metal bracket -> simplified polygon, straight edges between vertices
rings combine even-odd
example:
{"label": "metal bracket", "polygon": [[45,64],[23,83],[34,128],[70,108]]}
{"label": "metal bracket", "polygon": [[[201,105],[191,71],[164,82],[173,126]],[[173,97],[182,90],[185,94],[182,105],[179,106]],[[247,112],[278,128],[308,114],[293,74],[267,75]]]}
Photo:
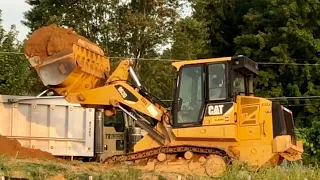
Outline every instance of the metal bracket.
{"label": "metal bracket", "polygon": [[20,98],[8,99],[9,104],[10,103],[14,103],[19,102],[24,100],[28,100],[41,99],[56,99],[65,98],[62,96],[48,96],[46,97],[34,97],[24,98]]}

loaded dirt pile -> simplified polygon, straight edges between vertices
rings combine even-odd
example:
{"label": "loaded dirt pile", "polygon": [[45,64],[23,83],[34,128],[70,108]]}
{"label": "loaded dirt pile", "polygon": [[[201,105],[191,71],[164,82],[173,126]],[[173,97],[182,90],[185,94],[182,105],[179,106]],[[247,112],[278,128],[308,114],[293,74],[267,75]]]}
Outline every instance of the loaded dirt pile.
{"label": "loaded dirt pile", "polygon": [[42,151],[38,149],[31,149],[20,146],[22,145],[16,140],[12,140],[0,135],[0,155],[4,155],[11,156],[19,158],[30,158],[43,159],[47,159],[52,160],[50,159],[55,159],[53,155],[47,152]]}
{"label": "loaded dirt pile", "polygon": [[51,25],[42,27],[33,32],[27,42],[25,46],[25,54],[29,57],[39,56],[41,60],[56,53],[72,48],[72,44],[76,43],[86,47],[90,46],[91,49],[99,53],[103,53],[102,49],[84,37],[77,34],[70,28],[63,28],[53,24]]}

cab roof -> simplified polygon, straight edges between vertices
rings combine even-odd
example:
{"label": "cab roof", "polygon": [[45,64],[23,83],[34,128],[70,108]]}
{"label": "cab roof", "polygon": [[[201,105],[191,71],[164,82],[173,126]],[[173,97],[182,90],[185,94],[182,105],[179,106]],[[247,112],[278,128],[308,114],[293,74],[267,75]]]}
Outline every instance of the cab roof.
{"label": "cab roof", "polygon": [[214,58],[206,59],[193,60],[189,60],[174,62],[172,64],[177,70],[178,72],[181,67],[181,66],[185,65],[196,64],[197,64],[218,62],[222,62],[231,61],[232,59],[232,57],[222,57],[218,58]]}

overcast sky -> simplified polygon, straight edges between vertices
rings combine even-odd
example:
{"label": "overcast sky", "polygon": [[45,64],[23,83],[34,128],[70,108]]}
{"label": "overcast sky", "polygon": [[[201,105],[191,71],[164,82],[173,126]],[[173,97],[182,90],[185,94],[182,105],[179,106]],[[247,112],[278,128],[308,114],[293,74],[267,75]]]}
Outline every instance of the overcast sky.
{"label": "overcast sky", "polygon": [[0,8],[2,11],[2,16],[3,22],[2,24],[6,30],[10,29],[11,24],[15,24],[19,32],[18,39],[22,41],[25,38],[29,31],[29,28],[28,28],[23,25],[22,26],[21,20],[23,20],[23,13],[31,8],[30,7],[30,6],[24,2],[26,1],[24,0],[0,0]]}

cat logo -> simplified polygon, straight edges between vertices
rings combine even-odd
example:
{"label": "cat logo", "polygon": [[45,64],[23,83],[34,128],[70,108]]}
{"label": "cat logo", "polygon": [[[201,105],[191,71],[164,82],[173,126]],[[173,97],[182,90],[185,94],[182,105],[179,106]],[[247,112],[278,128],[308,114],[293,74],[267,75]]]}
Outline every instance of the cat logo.
{"label": "cat logo", "polygon": [[208,106],[208,114],[211,115],[222,115],[223,113],[223,111],[224,105],[219,105],[211,106],[212,105]]}

